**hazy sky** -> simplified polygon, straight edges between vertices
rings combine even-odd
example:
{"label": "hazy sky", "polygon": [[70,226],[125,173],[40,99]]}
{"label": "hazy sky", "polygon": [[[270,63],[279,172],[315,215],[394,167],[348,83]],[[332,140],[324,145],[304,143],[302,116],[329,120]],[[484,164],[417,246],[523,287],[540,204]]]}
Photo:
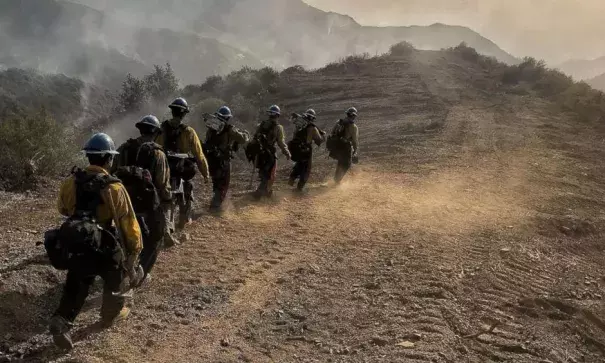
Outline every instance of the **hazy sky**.
{"label": "hazy sky", "polygon": [[323,9],[351,15],[360,23],[368,25],[425,25],[437,22],[468,26],[494,41],[505,50],[517,56],[531,55],[555,63],[571,58],[593,58],[605,55],[605,0],[304,0],[309,4]]}

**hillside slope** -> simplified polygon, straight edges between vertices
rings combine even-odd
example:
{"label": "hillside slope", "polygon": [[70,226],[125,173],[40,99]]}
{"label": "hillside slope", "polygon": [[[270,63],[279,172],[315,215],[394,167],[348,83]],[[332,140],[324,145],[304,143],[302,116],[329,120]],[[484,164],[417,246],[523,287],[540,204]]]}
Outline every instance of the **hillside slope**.
{"label": "hillside slope", "polygon": [[259,60],[247,53],[212,38],[203,37],[187,32],[179,32],[158,28],[141,27],[124,23],[104,13],[80,4],[51,0],[25,0],[17,2],[9,0],[0,0],[0,65],[7,67],[33,68],[52,73],[63,73],[114,88],[118,86],[127,72],[139,76],[151,69],[154,64],[172,63],[178,77],[188,83],[202,82],[207,76],[226,73],[246,65],[258,67],[262,65]]}
{"label": "hillside slope", "polygon": [[[245,194],[251,171],[244,164],[234,166],[232,210],[218,218],[203,213],[185,233],[182,246],[163,252],[150,285],[135,295],[134,313],[126,323],[102,332],[96,324],[100,301],[98,290],[73,329],[77,348],[68,357],[51,347],[45,326],[58,300],[63,274],[50,269],[37,242],[43,230],[57,224],[52,187],[30,197],[3,193],[0,211],[4,229],[0,230],[0,337],[0,356],[32,362],[60,361],[185,362],[470,362],[499,361],[529,362],[597,362],[605,360],[605,328],[602,285],[603,194],[605,190],[602,140],[605,134],[601,125],[580,122],[574,113],[562,113],[555,103],[501,82],[501,75],[481,59],[470,59],[457,51],[415,51],[405,55],[352,60],[310,72],[292,68],[279,77],[290,86],[271,96],[289,112],[312,106],[319,112],[318,126],[328,129],[350,104],[360,108],[361,160],[341,187],[323,186],[335,166],[323,149],[317,152],[309,196],[293,196],[285,182],[289,164],[281,158],[276,202],[254,203]],[[208,203],[208,186],[196,185],[198,205]]]}

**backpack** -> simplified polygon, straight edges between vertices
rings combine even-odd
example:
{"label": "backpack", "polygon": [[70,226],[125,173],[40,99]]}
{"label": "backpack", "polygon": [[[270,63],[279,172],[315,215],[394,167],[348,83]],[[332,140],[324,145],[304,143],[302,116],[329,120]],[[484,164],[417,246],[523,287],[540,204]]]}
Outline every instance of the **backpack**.
{"label": "backpack", "polygon": [[136,139],[128,139],[125,148],[121,151],[120,156],[120,164],[125,165],[136,165],[137,157],[138,152],[141,145],[142,145],[140,141]]}
{"label": "backpack", "polygon": [[52,266],[60,270],[69,269],[71,258],[90,258],[96,260],[100,259],[117,267],[123,259],[123,251],[114,234],[97,223],[96,219],[97,207],[103,203],[101,192],[111,184],[121,182],[117,179],[108,175],[98,174],[89,174],[80,169],[71,171],[75,178],[76,190],[76,206],[74,214],[70,217],[57,229],[46,233],[44,245]]}
{"label": "backpack", "polygon": [[115,174],[122,182],[126,189],[130,197],[136,215],[156,211],[160,205],[160,200],[156,189],[153,183],[153,179],[149,170],[138,166],[131,165],[118,168]]}
{"label": "backpack", "polygon": [[[231,141],[229,134],[234,125],[227,124],[220,132],[210,129],[208,131],[206,135],[206,139],[203,145],[203,149],[207,157],[210,159],[229,160],[234,158],[234,154],[239,150],[239,144]],[[227,135],[227,149],[222,148],[221,144],[226,133]]]}
{"label": "backpack", "polygon": [[265,127],[264,123],[261,123],[258,127],[256,132],[250,143],[247,146],[246,151],[246,155],[249,161],[253,161],[267,157],[275,157],[277,150],[275,145],[276,139],[276,127],[279,125],[271,122],[270,127]]}
{"label": "backpack", "polygon": [[130,197],[136,214],[138,214],[156,211],[160,204],[160,199],[154,184],[153,176],[151,174],[155,160],[155,154],[157,150],[163,150],[160,146],[153,142],[148,142],[142,143],[138,140],[131,139],[127,143],[126,155],[127,157],[126,164],[118,169],[115,174],[122,182],[126,189]]}
{"label": "backpack", "polygon": [[287,145],[289,150],[291,154],[291,160],[295,162],[302,161],[306,159],[311,155],[312,151],[312,144],[307,143],[308,129],[311,127],[315,127],[315,124],[310,123],[306,126],[296,132],[294,137]]}
{"label": "backpack", "polygon": [[168,121],[165,121],[162,125],[162,133],[164,137],[164,150],[165,148],[172,179],[182,179],[187,181],[193,179],[197,173],[195,159],[190,157],[185,158],[180,155],[181,151],[178,147],[178,140],[183,131],[187,130],[187,125],[183,124],[180,125],[176,128],[172,127]]}
{"label": "backpack", "polygon": [[338,159],[346,153],[350,153],[351,147],[351,141],[345,140],[344,136],[346,131],[346,125],[343,124],[343,120],[339,120],[338,125],[328,137],[326,141],[326,148],[329,152],[329,157],[334,159]]}

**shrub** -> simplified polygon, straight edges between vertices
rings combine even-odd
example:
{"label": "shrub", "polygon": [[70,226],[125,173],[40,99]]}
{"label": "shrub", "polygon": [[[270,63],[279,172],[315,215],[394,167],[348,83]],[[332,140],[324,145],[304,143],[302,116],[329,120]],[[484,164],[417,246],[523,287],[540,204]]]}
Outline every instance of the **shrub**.
{"label": "shrub", "polygon": [[38,176],[55,176],[63,174],[72,166],[76,159],[78,149],[75,144],[75,135],[67,133],[74,129],[61,127],[45,110],[35,113],[9,118],[0,123],[0,170],[0,186],[4,189],[25,189],[33,186]]}
{"label": "shrub", "polygon": [[468,46],[467,43],[463,42],[457,46],[453,48],[450,48],[450,50],[456,53],[460,54],[461,57],[466,60],[472,62],[476,62],[478,61],[480,57],[485,57],[481,55],[473,48]]}
{"label": "shrub", "polygon": [[175,75],[170,65],[168,63],[163,67],[154,64],[154,71],[144,77],[143,81],[145,86],[146,91],[149,96],[155,103],[164,102],[175,96],[179,88],[178,80]]}
{"label": "shrub", "polygon": [[508,93],[521,95],[533,93],[552,101],[564,110],[575,113],[580,120],[596,122],[605,120],[605,95],[601,92],[592,88],[584,82],[574,82],[571,77],[555,69],[548,68],[545,62],[531,57],[524,58],[522,62],[517,65],[509,66],[488,57],[479,54],[473,49],[463,43],[456,47],[448,50],[458,55],[465,60],[480,65],[485,68],[495,69],[499,70],[495,73]]}
{"label": "shrub", "polygon": [[399,56],[399,57],[411,55],[415,50],[414,46],[410,43],[405,41],[398,43],[390,47],[389,54],[393,56]]}
{"label": "shrub", "polygon": [[130,74],[128,74],[122,85],[121,91],[119,95],[119,109],[123,112],[129,113],[140,111],[146,104],[148,97],[147,89],[143,80],[137,78]]}

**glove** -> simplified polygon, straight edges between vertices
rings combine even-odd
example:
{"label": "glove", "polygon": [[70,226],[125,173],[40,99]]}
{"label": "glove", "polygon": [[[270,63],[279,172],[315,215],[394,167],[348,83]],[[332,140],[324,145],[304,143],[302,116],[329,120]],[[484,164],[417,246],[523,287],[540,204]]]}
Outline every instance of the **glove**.
{"label": "glove", "polygon": [[320,134],[323,136],[327,135],[326,134],[326,132],[322,130],[320,130]]}
{"label": "glove", "polygon": [[145,274],[142,266],[138,265],[129,275],[129,280],[131,289],[132,288],[139,287],[142,283],[145,277]]}
{"label": "glove", "polygon": [[139,263],[138,256],[131,255],[127,258],[125,262],[125,269],[129,279],[131,286],[136,286],[143,280],[144,274],[142,267]]}

